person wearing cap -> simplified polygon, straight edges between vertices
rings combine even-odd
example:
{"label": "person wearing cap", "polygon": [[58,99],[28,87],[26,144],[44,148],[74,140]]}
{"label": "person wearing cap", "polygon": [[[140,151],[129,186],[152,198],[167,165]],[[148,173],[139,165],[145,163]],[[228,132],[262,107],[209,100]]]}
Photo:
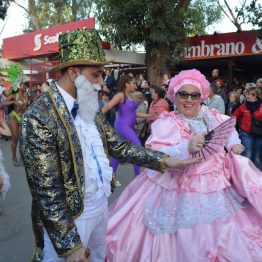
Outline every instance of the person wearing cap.
{"label": "person wearing cap", "polygon": [[248,82],[250,83],[246,83],[245,86],[245,90],[249,89],[250,88],[255,88],[256,86],[256,84],[252,82]]}
{"label": "person wearing cap", "polygon": [[106,61],[100,38],[96,30],[81,30],[72,32],[59,35],[60,57],[60,64],[53,68],[53,71],[61,72],[61,76],[58,82],[51,82],[49,90],[31,105],[22,117],[21,128],[20,150],[24,161],[27,178],[32,197],[32,220],[36,243],[33,261],[64,261],[69,262],[86,261],[86,250],[90,249],[90,257],[92,262],[105,261],[107,218],[107,198],[111,192],[112,169],[109,164],[109,155],[125,161],[158,170],[163,172],[166,168],[198,162],[200,159],[194,159],[183,161],[171,158],[165,153],[146,149],[126,141],[119,135],[105,119],[104,115],[98,111],[98,92],[103,84],[102,75]]}
{"label": "person wearing cap", "polygon": [[[249,159],[240,155],[244,148],[241,143],[234,127],[234,121],[216,110],[210,110],[200,103],[208,97],[210,84],[206,79],[197,69],[182,71],[170,80],[168,91],[169,98],[176,104],[176,110],[172,112],[163,112],[157,120],[152,123],[152,133],[146,143],[146,147],[159,150],[179,159],[189,159],[192,155],[203,154],[203,160],[183,170],[174,169],[161,173],[157,171],[146,169],[124,190],[120,196],[109,209],[109,217],[107,239],[107,262],[120,261],[130,262],[141,261],[185,262],[194,261],[200,262],[221,261],[262,261],[261,233],[262,229],[262,172],[255,168]],[[220,127],[215,131],[208,133],[216,127]]]}
{"label": "person wearing cap", "polygon": [[219,79],[217,79],[216,81],[215,79],[215,84],[217,87],[217,95],[221,96],[224,101],[225,105],[226,106],[228,102],[228,97],[226,91],[224,87],[224,83],[223,80]]}

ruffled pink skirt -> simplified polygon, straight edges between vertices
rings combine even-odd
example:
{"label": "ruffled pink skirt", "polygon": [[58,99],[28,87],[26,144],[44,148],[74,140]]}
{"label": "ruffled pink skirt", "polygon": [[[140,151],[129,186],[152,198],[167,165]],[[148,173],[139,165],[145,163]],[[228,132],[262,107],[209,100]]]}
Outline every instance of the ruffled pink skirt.
{"label": "ruffled pink skirt", "polygon": [[262,262],[262,175],[247,158],[229,155],[225,160],[222,172],[230,172],[232,185],[216,192],[203,193],[199,192],[183,192],[163,186],[163,177],[153,177],[150,170],[146,170],[133,181],[124,191],[120,197],[109,209],[109,221],[107,237],[107,261],[114,262],[182,262],[192,261],[203,262],[207,261]]}

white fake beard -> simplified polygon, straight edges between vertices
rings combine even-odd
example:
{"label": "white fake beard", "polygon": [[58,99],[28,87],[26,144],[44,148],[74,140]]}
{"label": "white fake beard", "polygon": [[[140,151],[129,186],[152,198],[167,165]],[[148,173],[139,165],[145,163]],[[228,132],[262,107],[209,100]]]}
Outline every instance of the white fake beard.
{"label": "white fake beard", "polygon": [[79,105],[79,108],[77,113],[81,119],[85,122],[91,123],[94,122],[95,116],[99,109],[98,96],[98,92],[101,88],[99,85],[95,84],[91,84],[83,75],[79,75],[76,79],[75,81],[75,85],[77,89],[77,101]]}

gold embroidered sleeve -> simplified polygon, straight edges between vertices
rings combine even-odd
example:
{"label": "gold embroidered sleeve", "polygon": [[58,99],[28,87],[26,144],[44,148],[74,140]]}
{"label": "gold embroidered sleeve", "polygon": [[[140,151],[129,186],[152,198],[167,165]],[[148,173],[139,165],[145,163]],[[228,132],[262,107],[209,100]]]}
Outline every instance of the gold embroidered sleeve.
{"label": "gold embroidered sleeve", "polygon": [[21,131],[20,148],[25,165],[27,179],[32,195],[33,201],[37,203],[37,207],[39,211],[42,222],[59,256],[65,256],[78,249],[82,246],[71,212],[66,202],[65,193],[63,189],[63,180],[61,174],[61,168],[59,162],[59,156],[57,151],[55,138],[56,134],[54,121],[50,121],[50,116],[43,112],[31,112],[31,114],[25,114],[21,125]]}
{"label": "gold embroidered sleeve", "polygon": [[106,144],[108,153],[112,156],[124,162],[135,164],[162,172],[164,172],[166,167],[165,168],[164,159],[169,156],[161,152],[149,149],[142,146],[135,145],[132,143],[127,141],[119,134],[116,131],[106,120],[102,113],[99,113],[99,118],[102,126],[101,128],[106,138]]}

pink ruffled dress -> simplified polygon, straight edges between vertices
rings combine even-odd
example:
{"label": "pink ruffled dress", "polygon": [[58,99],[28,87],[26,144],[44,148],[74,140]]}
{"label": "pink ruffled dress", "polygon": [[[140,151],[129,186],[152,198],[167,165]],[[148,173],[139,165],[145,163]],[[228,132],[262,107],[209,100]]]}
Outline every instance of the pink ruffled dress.
{"label": "pink ruffled dress", "polygon": [[[172,170],[162,173],[147,169],[130,183],[119,198],[109,209],[109,221],[107,237],[107,261],[112,262],[210,262],[221,261],[242,262],[262,262],[262,172],[258,170],[250,160],[242,156],[231,153],[227,153],[223,150],[219,150],[216,154],[202,161],[183,170]],[[201,133],[211,130],[227,119],[226,115],[221,115],[216,111],[202,107],[197,118],[188,119],[173,112],[169,113],[165,112],[152,124],[152,134],[146,143],[147,147],[165,152],[174,157],[181,159],[189,159],[188,147],[189,141],[194,134]],[[240,144],[237,132],[233,131],[225,146],[229,152],[233,144]]]}

